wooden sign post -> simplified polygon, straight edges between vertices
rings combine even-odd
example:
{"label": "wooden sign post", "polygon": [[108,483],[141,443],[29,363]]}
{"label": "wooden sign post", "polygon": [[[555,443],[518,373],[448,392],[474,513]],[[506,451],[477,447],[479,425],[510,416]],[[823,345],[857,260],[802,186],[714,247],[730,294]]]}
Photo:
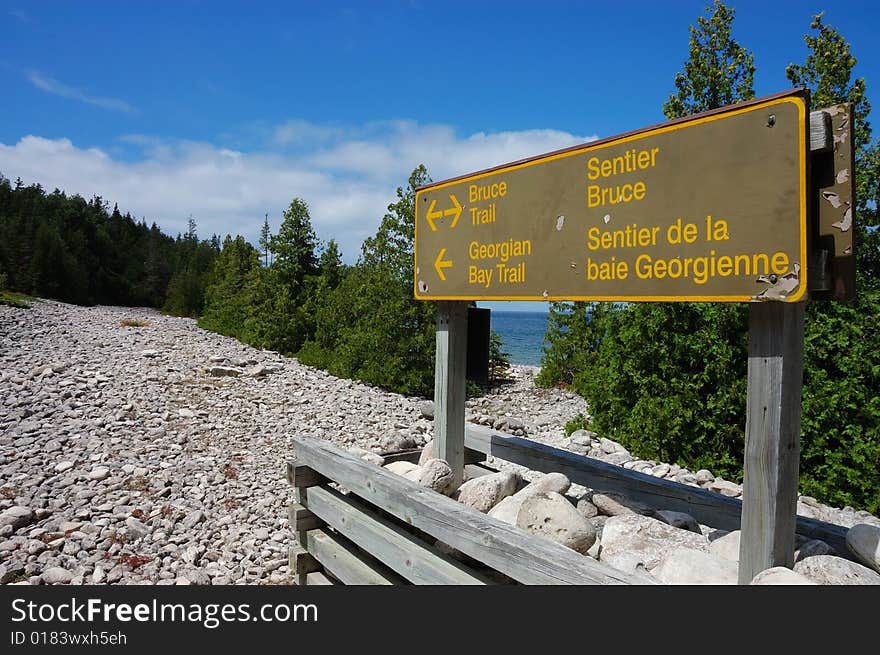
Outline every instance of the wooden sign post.
{"label": "wooden sign post", "polygon": [[805,303],[761,303],[751,305],[749,319],[748,373],[742,517],[738,579],[740,584],[749,584],[757,573],[776,566],[793,567],[800,447],[801,399],[803,363],[804,321]]}
{"label": "wooden sign post", "polygon": [[[748,381],[741,533],[738,582],[746,585],[761,571],[777,566],[793,567],[799,474],[805,302],[792,304],[773,303],[751,304],[749,321]],[[818,282],[810,293],[817,298],[844,300],[855,296],[855,281],[852,221],[854,198],[850,105],[845,104],[810,113],[809,145],[811,156],[811,207],[818,220],[813,223],[812,246],[814,269],[811,281]]]}
{"label": "wooden sign post", "polygon": [[464,470],[464,441],[466,385],[467,323],[467,302],[455,301],[440,301],[438,305],[436,339],[434,407],[434,457],[445,460],[452,470],[456,487],[462,483]]}

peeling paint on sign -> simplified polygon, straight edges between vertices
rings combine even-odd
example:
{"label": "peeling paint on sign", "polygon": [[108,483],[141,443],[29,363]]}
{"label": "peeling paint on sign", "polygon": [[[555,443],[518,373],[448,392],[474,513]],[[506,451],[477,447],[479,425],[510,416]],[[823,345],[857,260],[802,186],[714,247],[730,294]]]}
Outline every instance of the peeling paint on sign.
{"label": "peeling paint on sign", "polygon": [[832,147],[831,151],[814,155],[811,161],[812,187],[816,190],[813,202],[813,210],[816,216],[815,229],[811,251],[813,255],[810,278],[810,294],[812,299],[847,301],[854,299],[855,293],[854,221],[855,217],[854,157],[852,142],[851,104],[847,103],[821,109],[831,117]]}

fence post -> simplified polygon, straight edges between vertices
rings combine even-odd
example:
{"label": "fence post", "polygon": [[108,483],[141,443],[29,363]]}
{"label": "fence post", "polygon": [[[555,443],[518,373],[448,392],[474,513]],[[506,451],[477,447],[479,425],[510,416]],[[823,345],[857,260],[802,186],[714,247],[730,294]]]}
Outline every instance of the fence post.
{"label": "fence post", "polygon": [[467,301],[439,301],[437,317],[434,404],[434,451],[437,458],[446,460],[453,472],[455,485],[461,485],[464,473],[464,446],[467,337]]}
{"label": "fence post", "polygon": [[747,585],[758,572],[776,566],[793,567],[799,464],[805,303],[762,302],[750,304],[748,377],[741,538],[738,582]]}

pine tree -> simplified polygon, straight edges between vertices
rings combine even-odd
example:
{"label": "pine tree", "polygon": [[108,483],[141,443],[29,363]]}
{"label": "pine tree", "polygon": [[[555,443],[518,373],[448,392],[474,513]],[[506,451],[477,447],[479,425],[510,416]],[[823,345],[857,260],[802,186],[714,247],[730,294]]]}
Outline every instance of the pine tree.
{"label": "pine tree", "polygon": [[698,18],[696,26],[690,26],[689,58],[684,67],[684,72],[677,73],[675,79],[676,92],[663,105],[664,116],[671,119],[705,111],[754,98],[754,55],[732,38],[732,26],[736,10],[726,6],[721,0],[715,0],[710,16]]}
{"label": "pine tree", "polygon": [[198,241],[197,233],[197,229],[196,222],[191,214],[190,214],[188,218],[187,225],[187,230],[186,234],[184,238],[190,241]]}
{"label": "pine tree", "polygon": [[325,246],[321,253],[319,260],[319,268],[320,274],[330,289],[337,287],[341,279],[343,267],[340,253],[335,239],[330,239]]}
{"label": "pine tree", "polygon": [[261,246],[264,259],[264,266],[268,267],[270,263],[269,261],[271,234],[268,218],[268,214],[266,212],[263,227],[262,225],[259,241],[259,245]]}
{"label": "pine tree", "polygon": [[836,29],[825,23],[821,13],[813,17],[810,28],[814,33],[805,35],[808,54],[803,64],[788,66],[786,73],[793,86],[804,86],[810,90],[814,109],[848,102],[853,104],[856,196],[855,229],[857,284],[857,298],[851,305],[830,301],[808,303],[805,324],[804,385],[802,405],[801,468],[801,486],[804,492],[830,504],[862,506],[873,512],[880,510],[880,481],[877,476],[880,460],[880,360],[876,345],[880,339],[880,236],[878,232],[877,189],[880,184],[879,141],[872,142],[865,78],[854,78],[853,70],[857,62],[847,41]]}
{"label": "pine tree", "polygon": [[865,78],[853,78],[853,70],[858,61],[852,54],[850,45],[837,30],[823,22],[824,13],[814,16],[810,28],[816,33],[805,35],[804,39],[809,51],[804,64],[790,64],[785,73],[794,86],[801,86],[810,90],[812,106],[817,109],[841,103],[853,103],[853,133],[855,156],[856,208],[856,250],[859,287],[874,288],[880,286],[880,234],[878,230],[878,201],[880,197],[880,140],[872,142],[869,118],[871,106],[867,98]]}
{"label": "pine tree", "polygon": [[[544,358],[548,371],[539,378],[540,383],[569,382],[588,400],[594,428],[619,441],[641,457],[679,463],[688,466],[714,464],[713,471],[734,479],[741,474],[744,397],[737,386],[745,377],[746,358],[736,356],[747,330],[745,306],[721,303],[640,303],[604,306],[597,303],[573,310],[560,304],[552,304]],[[699,17],[696,26],[690,26],[689,58],[675,78],[676,90],[663,105],[664,115],[673,119],[753,98],[754,56],[732,37],[734,11],[716,0],[708,17]]]}
{"label": "pine tree", "polygon": [[415,214],[415,190],[430,180],[425,166],[418,166],[410,176],[407,187],[397,188],[397,200],[390,204],[375,235],[365,240],[358,264],[344,275],[338,287],[318,309],[314,337],[306,343],[299,355],[300,360],[307,364],[325,367],[333,374],[352,378],[410,395],[430,395],[433,385],[433,367],[436,311],[434,303],[415,300],[412,287]]}
{"label": "pine tree", "polygon": [[199,320],[199,325],[207,329],[239,338],[247,338],[247,321],[252,309],[251,286],[251,273],[260,266],[258,251],[239,234],[233,239],[227,234],[219,255],[213,262],[209,282],[206,286],[204,311]]}
{"label": "pine tree", "polygon": [[289,286],[295,294],[301,289],[306,276],[315,274],[317,270],[317,259],[315,254],[316,238],[312,225],[307,203],[302,198],[294,198],[285,212],[278,233],[270,237],[269,241],[271,249],[275,256],[273,267],[278,273],[280,281]]}

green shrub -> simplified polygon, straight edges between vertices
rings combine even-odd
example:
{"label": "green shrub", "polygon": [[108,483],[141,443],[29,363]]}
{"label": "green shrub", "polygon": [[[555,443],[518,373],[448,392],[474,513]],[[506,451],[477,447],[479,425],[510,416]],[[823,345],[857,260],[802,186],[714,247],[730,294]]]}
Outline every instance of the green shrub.
{"label": "green shrub", "polygon": [[[582,415],[567,424],[566,434],[585,426],[624,445],[635,457],[675,463],[693,470],[706,468],[730,480],[742,480],[747,376],[747,307],[741,305],[684,303],[675,305],[639,304],[618,307],[593,317],[589,334],[601,336],[598,341],[578,342],[585,334],[574,330],[551,337],[545,358],[557,362],[582,345],[581,368],[573,377],[573,389],[585,397],[593,419],[589,424]],[[880,352],[880,291],[865,291],[854,305],[818,301],[808,305],[806,317],[800,472],[800,491],[833,506],[848,505],[876,512],[880,509]],[[574,326],[590,311],[585,306],[580,315],[563,318]]]}
{"label": "green shrub", "polygon": [[22,294],[15,293],[4,291],[0,291],[0,305],[5,305],[17,308],[25,309],[29,309],[30,305],[23,300],[28,297]]}
{"label": "green shrub", "polygon": [[493,330],[490,333],[489,358],[488,364],[489,374],[489,384],[491,385],[509,380],[509,372],[510,366],[509,353],[503,350],[503,341],[500,335]]}
{"label": "green shrub", "polygon": [[849,305],[837,303],[814,303],[808,306],[806,324],[801,446],[801,491],[833,506],[852,505],[877,514],[880,509],[880,380],[880,291],[862,292],[856,303]]}
{"label": "green shrub", "polygon": [[588,418],[584,414],[580,413],[567,422],[564,429],[565,430],[565,434],[568,438],[574,432],[581,429],[591,429],[592,426]]}

